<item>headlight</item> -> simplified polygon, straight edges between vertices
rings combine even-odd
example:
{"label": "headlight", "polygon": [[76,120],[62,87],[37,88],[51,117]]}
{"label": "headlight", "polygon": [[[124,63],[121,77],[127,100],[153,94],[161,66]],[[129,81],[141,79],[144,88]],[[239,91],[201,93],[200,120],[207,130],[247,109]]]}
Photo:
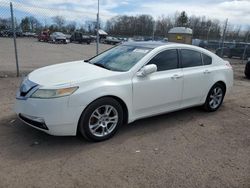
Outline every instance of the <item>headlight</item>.
{"label": "headlight", "polygon": [[54,89],[39,89],[32,94],[31,97],[32,98],[40,98],[44,99],[55,98],[66,96],[73,94],[78,88],[79,87],[70,87],[70,88]]}

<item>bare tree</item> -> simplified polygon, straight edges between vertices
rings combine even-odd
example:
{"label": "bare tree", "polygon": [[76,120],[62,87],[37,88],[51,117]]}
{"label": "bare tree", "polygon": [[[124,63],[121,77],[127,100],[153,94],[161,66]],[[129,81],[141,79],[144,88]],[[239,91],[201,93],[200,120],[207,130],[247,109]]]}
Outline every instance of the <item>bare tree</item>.
{"label": "bare tree", "polygon": [[125,15],[121,16],[117,16],[112,18],[106,22],[106,28],[107,32],[113,35],[122,36],[133,36],[137,35],[144,36],[151,36],[153,32],[154,24],[154,20],[152,16],[148,15],[128,16]]}
{"label": "bare tree", "polygon": [[160,18],[159,16],[156,22],[156,30],[155,35],[157,36],[166,37],[168,33],[168,32],[173,26],[174,25],[172,19],[171,21],[171,17],[165,17],[163,14]]}
{"label": "bare tree", "polygon": [[20,27],[21,25],[22,31],[26,32],[30,31],[30,24],[29,19],[30,18],[26,17],[22,19],[21,22]]}
{"label": "bare tree", "polygon": [[6,18],[8,19],[2,18],[0,18],[0,29],[7,29],[11,27],[11,18]]}
{"label": "bare tree", "polygon": [[61,30],[64,25],[66,21],[64,17],[62,16],[56,16],[52,18],[53,22],[57,25],[58,29],[60,29]]}
{"label": "bare tree", "polygon": [[67,33],[70,33],[75,31],[76,29],[76,22],[73,21],[71,22],[70,23],[66,25],[65,29]]}

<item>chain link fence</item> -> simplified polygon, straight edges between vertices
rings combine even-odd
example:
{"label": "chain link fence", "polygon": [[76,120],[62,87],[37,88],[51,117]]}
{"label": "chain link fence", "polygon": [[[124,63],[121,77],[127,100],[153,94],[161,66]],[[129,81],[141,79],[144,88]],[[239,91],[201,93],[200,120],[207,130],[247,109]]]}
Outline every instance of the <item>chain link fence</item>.
{"label": "chain link fence", "polygon": [[[21,75],[43,66],[64,62],[86,59],[96,54],[97,16],[97,0],[96,3],[96,9],[89,9],[80,5],[71,9],[69,5],[58,4],[56,8],[52,8],[44,3],[40,3],[38,7],[34,1],[32,5],[18,2],[13,2],[13,18],[11,15],[11,8],[10,4],[0,0],[0,76],[7,75],[18,75],[19,69]],[[168,41],[168,31],[172,28],[178,26],[190,27],[193,31],[193,44],[210,50],[222,56],[229,57],[236,56],[230,53],[230,49],[234,49],[238,50],[238,58],[245,58],[250,55],[250,49],[248,41],[250,30],[246,31],[239,27],[234,26],[229,24],[203,17],[198,17],[194,16],[188,17],[185,14],[177,12],[174,16],[165,15],[156,18],[149,15],[138,15],[134,16],[122,15],[119,16],[110,14],[100,8],[100,43],[100,52],[109,48],[118,41],[134,40],[138,41],[145,40],[155,40]],[[108,35],[117,38],[106,38]],[[16,52],[15,49],[15,37],[16,39]]]}
{"label": "chain link fence", "polygon": [[[51,8],[27,5],[20,3],[8,3],[0,2],[0,57],[0,76],[11,75],[20,75],[25,74],[37,68],[53,64],[71,61],[81,60],[89,58],[96,54],[96,12],[86,11],[82,12],[77,10],[72,11],[68,10],[63,7]],[[112,47],[111,45],[100,44],[100,52]],[[13,21],[11,15],[11,4],[13,7]],[[16,54],[15,52],[15,48],[14,41],[16,41]],[[15,66],[19,64],[19,69]]]}
{"label": "chain link fence", "polygon": [[[0,16],[0,69],[2,73],[4,71],[9,73],[10,72],[13,70],[15,73],[16,67],[15,62],[15,51],[13,39],[12,24],[10,8],[10,4],[8,3],[1,2],[0,7],[1,7]],[[4,76],[2,75],[0,74],[0,76]],[[10,68],[11,66],[11,70]]]}

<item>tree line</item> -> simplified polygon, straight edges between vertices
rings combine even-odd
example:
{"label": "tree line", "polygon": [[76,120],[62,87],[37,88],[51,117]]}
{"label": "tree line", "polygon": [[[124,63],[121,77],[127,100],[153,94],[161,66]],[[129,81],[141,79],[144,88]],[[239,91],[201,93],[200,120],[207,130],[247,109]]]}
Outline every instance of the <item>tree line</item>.
{"label": "tree line", "polygon": [[[33,16],[27,16],[23,18],[22,18],[19,24],[16,20],[16,18],[14,21],[16,26],[16,30],[20,30],[23,32],[31,32],[38,33],[42,31],[43,30],[49,30],[52,32],[60,31],[61,32],[67,33],[71,33],[77,30],[86,33],[94,33],[95,23],[95,21],[86,21],[86,25],[88,23],[87,30],[85,25],[79,26],[77,28],[77,24],[74,20],[69,22],[62,16],[56,16],[51,18],[51,22],[50,24],[44,23],[46,24],[42,24],[38,19]],[[0,31],[3,30],[8,30],[12,28],[11,18],[0,18]]]}
{"label": "tree line", "polygon": [[[172,16],[167,16],[163,15],[155,19],[150,15],[140,15],[134,16],[122,15],[116,16],[106,21],[106,23],[99,26],[102,28],[110,35],[127,37],[142,36],[154,37],[155,39],[159,38],[163,38],[167,37],[169,30],[174,27],[190,27],[193,31],[193,38],[208,40],[217,40],[221,38],[222,31],[225,23],[215,19],[210,19],[204,16],[188,16],[186,12],[182,11],[181,13],[177,12]],[[44,29],[48,29],[52,32],[56,31],[60,31],[66,33],[71,33],[77,30],[85,33],[94,34],[96,33],[97,23],[96,21],[90,20],[84,21],[86,22],[80,25],[74,21],[68,21],[62,16],[56,16],[51,18],[50,24],[42,24],[40,20],[32,16],[22,18],[19,24],[15,19],[15,23],[16,27],[24,32],[35,32],[37,33]],[[226,39],[229,40],[246,41],[250,31],[250,27],[246,32],[240,26],[228,25]],[[11,18],[6,19],[0,18],[0,30],[8,29],[11,28]]]}
{"label": "tree line", "polygon": [[[106,22],[106,31],[112,35],[120,36],[121,35],[130,37],[139,35],[142,36],[152,36],[159,37],[163,38],[168,36],[168,32],[171,28],[176,27],[190,27],[193,31],[193,38],[201,39],[206,40],[217,40],[221,38],[223,28],[225,25],[224,23],[219,21],[220,20],[206,18],[205,16],[188,16],[185,11],[180,13],[176,12],[174,16],[167,16],[163,15],[155,19],[149,15],[145,15],[129,16],[125,15],[117,16],[112,18]],[[227,29],[227,33],[226,40],[238,40],[245,41],[246,37],[250,30],[244,32],[241,27],[237,26],[230,25]]]}

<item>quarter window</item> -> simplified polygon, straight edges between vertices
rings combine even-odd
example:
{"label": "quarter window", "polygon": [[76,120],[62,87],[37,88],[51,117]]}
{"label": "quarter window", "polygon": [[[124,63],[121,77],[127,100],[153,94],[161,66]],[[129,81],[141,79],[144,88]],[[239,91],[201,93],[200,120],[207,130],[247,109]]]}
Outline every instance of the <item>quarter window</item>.
{"label": "quarter window", "polygon": [[203,54],[202,53],[203,63],[204,65],[208,65],[212,64],[212,58],[210,56]]}
{"label": "quarter window", "polygon": [[174,69],[178,68],[178,55],[177,50],[173,49],[174,50],[168,50],[161,52],[154,57],[155,58],[152,58],[148,64],[155,64],[157,67],[157,71],[162,71]]}
{"label": "quarter window", "polygon": [[182,67],[185,68],[190,67],[201,66],[202,64],[201,53],[193,50],[182,49],[184,50],[181,50],[182,63]]}

